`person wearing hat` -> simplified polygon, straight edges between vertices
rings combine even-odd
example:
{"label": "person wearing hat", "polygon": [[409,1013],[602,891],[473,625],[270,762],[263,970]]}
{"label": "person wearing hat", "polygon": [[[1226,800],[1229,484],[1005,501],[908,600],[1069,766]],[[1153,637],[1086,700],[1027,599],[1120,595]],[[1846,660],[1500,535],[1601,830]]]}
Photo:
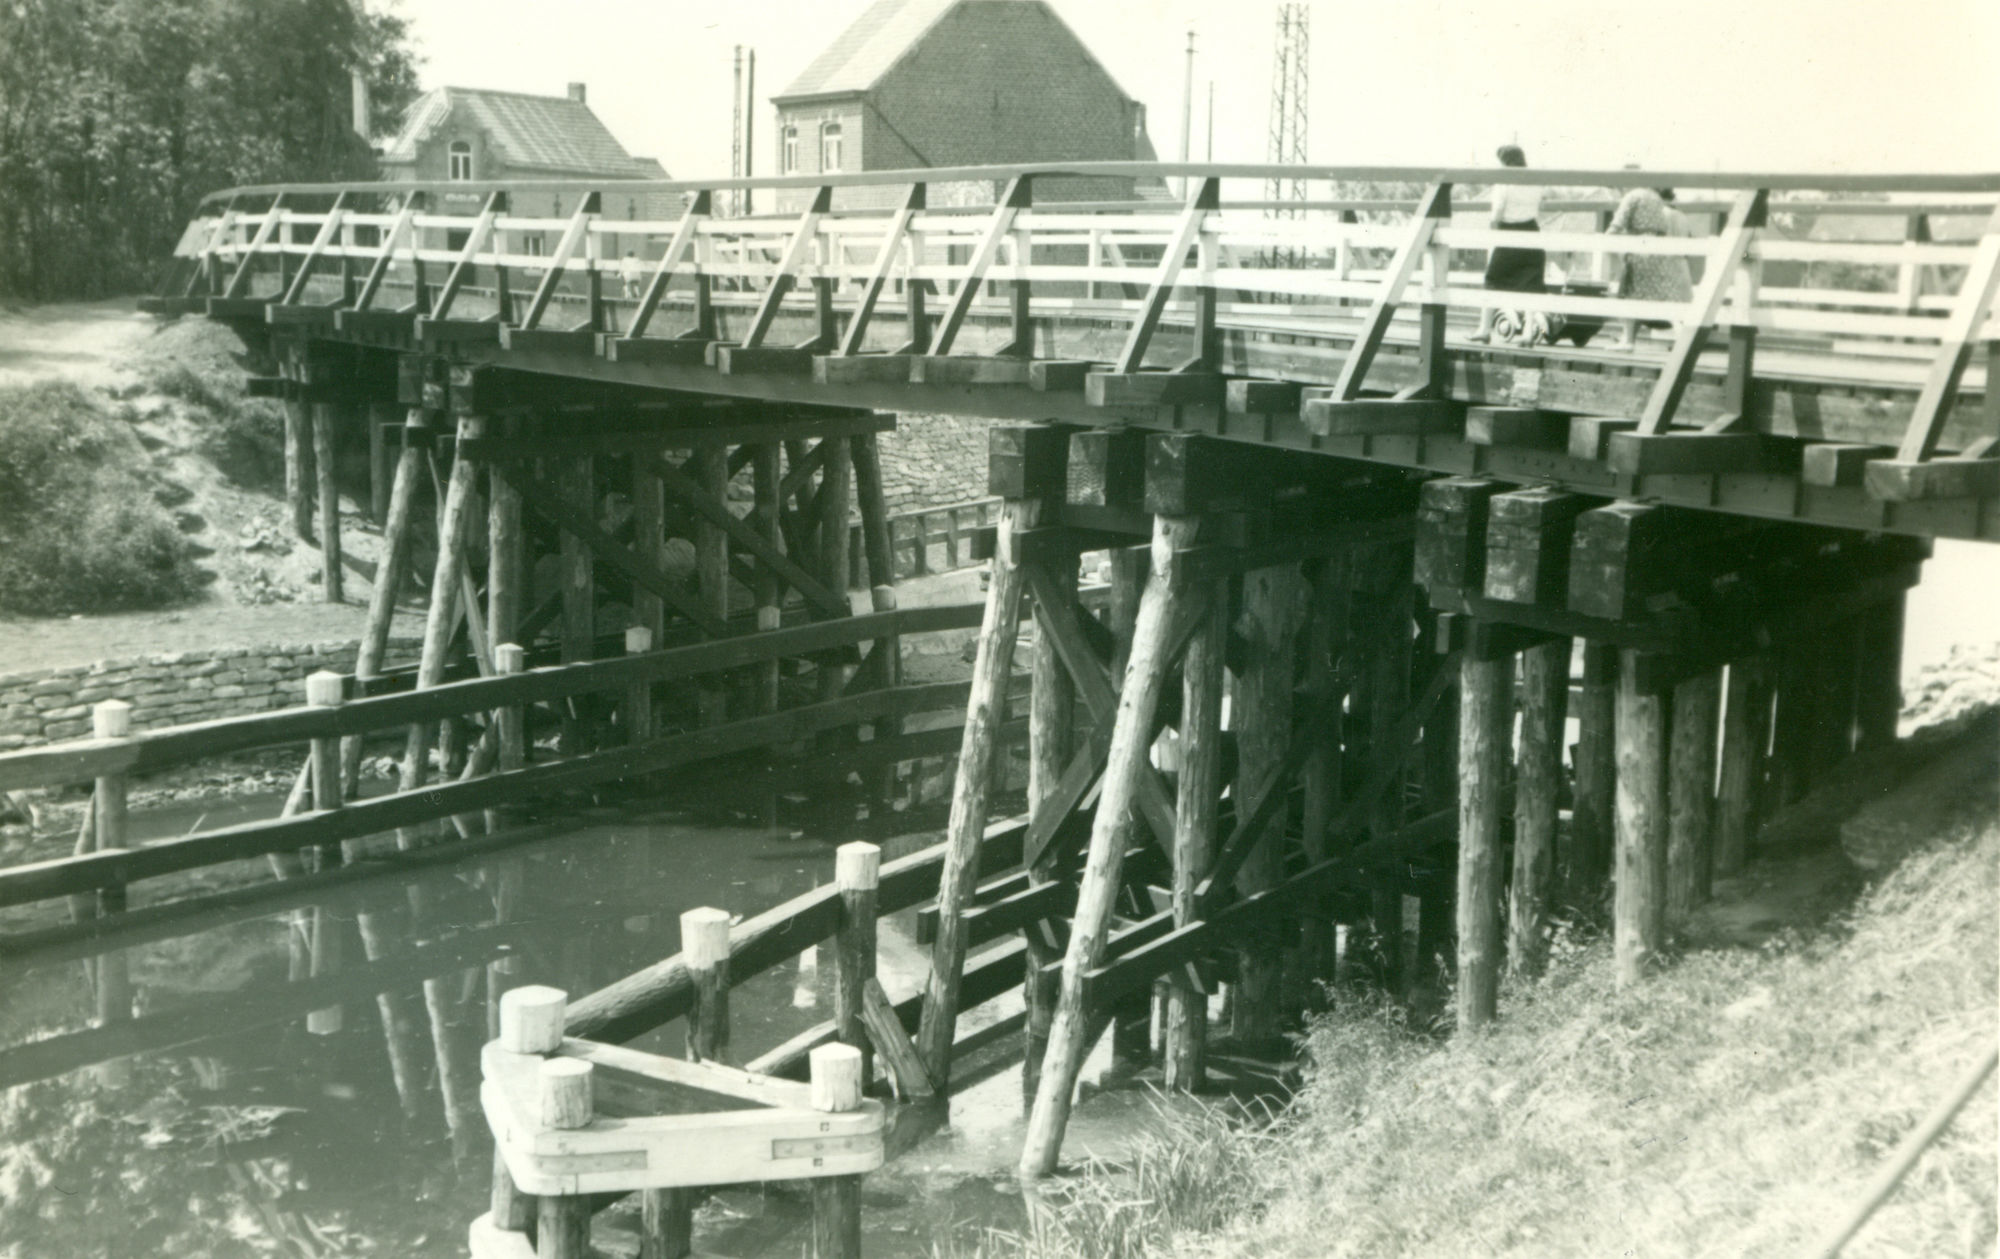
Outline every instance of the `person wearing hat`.
{"label": "person wearing hat", "polygon": [[[1540,248],[1503,246],[1490,249],[1483,283],[1488,290],[1539,293],[1545,291],[1546,252]],[[1544,191],[1540,186],[1525,184],[1495,184],[1491,193],[1490,226],[1499,231],[1537,232]],[[1497,158],[1504,167],[1526,167],[1525,153],[1518,145],[1510,144],[1498,148]],[[1489,306],[1482,311],[1479,327],[1471,339],[1485,343],[1492,335],[1499,309]]]}

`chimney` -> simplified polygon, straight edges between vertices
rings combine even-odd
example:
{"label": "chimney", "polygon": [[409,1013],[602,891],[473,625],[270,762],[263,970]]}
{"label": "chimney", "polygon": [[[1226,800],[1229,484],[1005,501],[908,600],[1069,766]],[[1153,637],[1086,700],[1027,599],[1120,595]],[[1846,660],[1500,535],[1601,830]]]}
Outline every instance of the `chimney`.
{"label": "chimney", "polygon": [[570,82],[567,86],[567,95],[569,99],[578,103],[586,103],[586,85],[581,82]]}

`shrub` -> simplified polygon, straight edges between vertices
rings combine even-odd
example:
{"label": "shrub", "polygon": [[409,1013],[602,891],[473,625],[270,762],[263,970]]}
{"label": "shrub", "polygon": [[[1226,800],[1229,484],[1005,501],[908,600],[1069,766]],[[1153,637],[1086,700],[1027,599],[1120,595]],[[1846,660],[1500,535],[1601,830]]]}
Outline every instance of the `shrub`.
{"label": "shrub", "polygon": [[21,613],[52,615],[143,609],[187,600],[199,590],[201,577],[193,562],[193,547],[150,496],[142,472],[143,451],[132,434],[114,424],[82,391],[67,383],[51,382],[0,391],[0,606]]}

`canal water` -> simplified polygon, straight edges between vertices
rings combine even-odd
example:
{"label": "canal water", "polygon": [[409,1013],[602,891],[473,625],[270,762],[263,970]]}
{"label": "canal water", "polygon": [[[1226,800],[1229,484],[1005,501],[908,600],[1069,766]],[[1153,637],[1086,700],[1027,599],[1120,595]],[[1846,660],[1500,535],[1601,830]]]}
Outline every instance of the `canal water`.
{"label": "canal water", "polygon": [[[486,1207],[492,1147],[478,1104],[478,1056],[497,991],[531,981],[583,994],[679,949],[678,914],[705,905],[746,916],[831,880],[834,847],[857,837],[882,844],[886,860],[939,839],[942,804],[871,816],[852,799],[822,807],[792,799],[777,828],[748,826],[717,810],[594,807],[561,819],[561,835],[272,909],[267,903],[217,911],[120,951],[135,1017],[100,1027],[96,986],[117,981],[118,966],[75,946],[6,959],[0,1029],[0,1256],[464,1256],[468,1223]],[[1010,1176],[1022,1129],[1018,1068],[997,1072],[932,1112],[911,1108],[896,1116],[895,1165],[865,1182],[864,1221],[870,1255],[929,1255],[934,1241],[1025,1218]],[[831,1015],[831,953],[820,966],[812,954],[748,980],[732,993],[732,1058],[742,1062]],[[744,1186],[715,1194],[697,1219],[700,1250],[744,1256],[800,1254],[810,1205],[798,1188]],[[1081,1110],[1070,1149],[1111,1154],[1146,1107],[1141,1094],[1108,1095]],[[893,999],[918,991],[928,965],[906,913],[882,922],[879,972]],[[287,990],[312,976],[314,930],[340,945],[321,954],[321,974],[351,976],[337,1003],[313,1010]],[[681,1053],[685,1028],[676,1022],[630,1043],[656,1052]],[[153,828],[189,829],[192,810],[135,814]],[[272,800],[227,805],[232,814],[270,813]],[[974,1019],[1006,1014],[997,1001]],[[224,883],[229,869],[197,876]]]}

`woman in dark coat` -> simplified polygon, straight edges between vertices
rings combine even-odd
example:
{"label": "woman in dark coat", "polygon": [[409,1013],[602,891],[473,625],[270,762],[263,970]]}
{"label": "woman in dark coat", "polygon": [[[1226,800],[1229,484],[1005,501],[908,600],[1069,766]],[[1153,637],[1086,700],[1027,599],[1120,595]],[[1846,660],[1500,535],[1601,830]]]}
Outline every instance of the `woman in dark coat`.
{"label": "woman in dark coat", "polygon": [[[1488,290],[1537,293],[1545,292],[1546,252],[1535,247],[1496,247],[1490,250],[1483,281]],[[1499,231],[1537,232],[1543,189],[1534,185],[1496,184],[1491,195],[1490,226]],[[1507,167],[1526,167],[1524,150],[1511,144],[1498,149],[1498,160]],[[1483,311],[1479,328],[1472,338],[1477,341],[1490,340],[1498,308],[1488,307]]]}

